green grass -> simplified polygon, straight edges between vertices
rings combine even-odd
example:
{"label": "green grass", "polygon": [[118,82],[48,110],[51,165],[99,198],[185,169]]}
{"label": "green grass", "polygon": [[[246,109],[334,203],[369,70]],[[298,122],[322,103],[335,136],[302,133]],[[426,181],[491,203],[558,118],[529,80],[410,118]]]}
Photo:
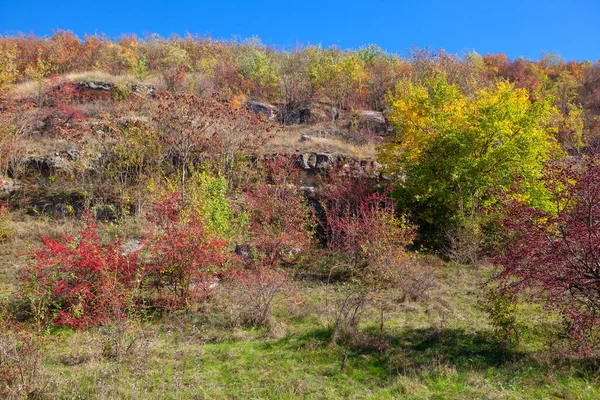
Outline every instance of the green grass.
{"label": "green grass", "polygon": [[364,338],[363,346],[332,345],[323,307],[326,290],[324,284],[300,282],[297,290],[307,303],[300,312],[283,303],[276,310],[277,331],[233,328],[220,318],[219,305],[210,305],[203,313],[175,316],[162,321],[131,325],[124,339],[138,338],[130,350],[117,360],[103,353],[111,337],[104,328],[86,331],[56,330],[49,336],[43,370],[51,383],[51,397],[65,398],[198,399],[305,399],[373,398],[380,399],[600,399],[599,362],[567,357],[547,344],[556,335],[558,319],[535,305],[521,306],[520,319],[523,326],[522,342],[518,345],[506,345],[496,338],[484,315],[475,305],[482,292],[481,285],[492,273],[484,269],[458,271],[451,266],[441,275],[441,284],[433,291],[429,300],[409,305],[400,304],[387,316],[385,332],[385,349],[372,345],[379,336],[376,310],[370,310],[361,326]]}
{"label": "green grass", "polygon": [[[344,347],[329,345],[329,331],[317,329],[299,336],[292,335],[279,339],[255,339],[212,344],[203,344],[162,336],[145,357],[130,356],[119,362],[102,359],[75,366],[64,365],[59,355],[72,351],[62,346],[48,362],[46,366],[51,375],[59,379],[58,394],[64,398],[252,398],[382,398],[516,398],[582,398],[594,399],[600,396],[597,371],[592,366],[574,362],[559,364],[543,362],[520,352],[507,350],[488,339],[485,333],[473,334],[457,331],[447,331],[433,335],[431,331],[407,329],[395,342],[393,346],[383,352],[348,350]],[[345,370],[341,373],[341,364],[346,350],[348,357]]]}

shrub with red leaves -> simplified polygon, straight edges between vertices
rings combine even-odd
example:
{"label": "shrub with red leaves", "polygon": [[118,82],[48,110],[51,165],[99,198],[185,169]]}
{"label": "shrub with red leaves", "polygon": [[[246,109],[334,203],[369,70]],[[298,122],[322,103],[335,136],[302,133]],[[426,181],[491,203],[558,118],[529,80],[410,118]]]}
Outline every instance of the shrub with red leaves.
{"label": "shrub with red leaves", "polygon": [[510,240],[508,245],[495,259],[495,263],[503,267],[501,278],[513,278],[509,288],[517,289],[529,286],[540,288],[546,297],[547,307],[558,310],[564,318],[572,338],[580,344],[583,352],[590,350],[600,324],[600,156],[594,155],[577,162],[548,166],[545,175],[546,186],[554,193],[555,207],[554,212],[546,212],[517,203],[510,204],[507,211],[508,216],[503,220],[503,229]]}
{"label": "shrub with red leaves", "polygon": [[22,293],[29,303],[34,320],[39,323],[53,322],[60,325],[75,327],[86,327],[105,323],[124,317],[139,270],[140,264],[137,253],[122,254],[119,240],[104,246],[97,232],[97,226],[91,221],[76,236],[64,235],[58,241],[45,236],[42,248],[31,250],[29,255],[30,261],[23,271],[21,277]]}
{"label": "shrub with red leaves", "polygon": [[52,77],[50,80],[51,89],[46,94],[49,107],[42,107],[40,117],[44,124],[45,131],[49,133],[58,133],[64,135],[68,135],[78,133],[75,128],[82,129],[81,126],[74,127],[76,122],[85,120],[85,116],[82,110],[78,109],[73,103],[78,95],[78,90],[75,83],[69,82],[61,81],[56,77]]}
{"label": "shrub with red leaves", "polygon": [[294,180],[287,169],[289,161],[283,158],[266,163],[268,179],[276,184],[256,184],[247,190],[243,206],[249,215],[244,250],[241,259],[241,268],[230,271],[230,276],[241,291],[240,301],[246,313],[246,322],[252,325],[261,326],[268,324],[271,318],[271,310],[278,294],[293,295],[287,286],[288,274],[282,265],[294,262],[300,254],[310,246],[312,228],[314,224],[313,216],[305,201],[304,196],[299,187],[293,184]]}
{"label": "shrub with red leaves", "polygon": [[411,243],[414,233],[413,228],[396,217],[393,202],[386,192],[381,193],[377,191],[374,183],[366,178],[334,175],[329,183],[324,186],[321,196],[325,214],[321,222],[326,238],[326,247],[340,253],[347,261],[352,276],[369,285],[380,286],[391,283],[404,263],[408,260],[405,247]]}
{"label": "shrub with red leaves", "polygon": [[181,198],[179,194],[173,194],[165,200],[154,205],[154,213],[148,219],[155,224],[155,230],[147,243],[149,260],[147,268],[147,280],[150,288],[157,294],[159,303],[171,310],[183,307],[188,309],[193,302],[203,300],[209,295],[218,273],[226,260],[225,253],[226,240],[210,234],[200,217],[195,215],[183,219],[181,212]]}
{"label": "shrub with red leaves", "polygon": [[246,194],[245,206],[249,210],[250,216],[248,229],[252,246],[262,255],[262,263],[276,267],[308,247],[311,239],[310,229],[312,224],[310,211],[306,205],[301,191],[295,186],[266,185],[260,184],[250,188]]}

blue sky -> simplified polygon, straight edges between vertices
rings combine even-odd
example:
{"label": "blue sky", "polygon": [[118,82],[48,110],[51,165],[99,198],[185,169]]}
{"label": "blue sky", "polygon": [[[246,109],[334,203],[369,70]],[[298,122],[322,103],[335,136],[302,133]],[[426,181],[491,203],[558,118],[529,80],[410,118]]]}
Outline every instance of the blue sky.
{"label": "blue sky", "polygon": [[337,45],[342,48],[355,48],[368,44],[376,44],[388,51],[403,54],[413,45],[435,49],[442,48],[451,53],[462,53],[473,50],[483,54],[503,52],[512,58],[522,57],[538,60],[543,52],[555,52],[567,59],[596,61],[600,59],[600,0],[568,0],[442,1],[438,0],[404,1],[373,0],[353,1],[324,0],[282,1],[200,1],[174,0],[168,1],[140,0],[74,1],[0,0],[0,34],[31,33],[42,36],[51,34],[53,29],[71,30],[82,37],[84,33],[103,33],[112,38],[128,33],[144,34],[155,33],[165,36],[175,33],[210,34],[213,38],[224,39],[258,37],[266,44],[284,47],[305,44]]}

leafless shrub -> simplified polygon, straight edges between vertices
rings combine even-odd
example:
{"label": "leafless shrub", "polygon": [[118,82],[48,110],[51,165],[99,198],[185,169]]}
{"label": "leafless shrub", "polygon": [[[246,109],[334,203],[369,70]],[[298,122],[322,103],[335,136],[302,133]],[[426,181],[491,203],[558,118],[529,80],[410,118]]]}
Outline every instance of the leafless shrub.
{"label": "leafless shrub", "polygon": [[248,326],[270,326],[272,322],[272,308],[278,299],[278,295],[286,292],[287,276],[283,273],[266,268],[254,268],[241,271],[236,271],[234,278],[234,285],[238,292],[238,294],[236,302],[241,311],[240,315],[242,324]]}
{"label": "leafless shrub", "polygon": [[40,399],[45,398],[48,390],[50,381],[46,379],[41,369],[41,364],[43,356],[41,338],[32,333],[21,331],[16,331],[2,326],[3,331],[0,334],[0,397],[7,399],[18,399],[22,398],[33,399]]}
{"label": "leafless shrub", "polygon": [[408,262],[403,266],[398,278],[398,285],[402,292],[402,301],[418,301],[426,298],[428,292],[437,284],[435,271],[440,268],[441,261],[433,256],[424,256],[412,260]]}
{"label": "leafless shrub", "polygon": [[192,73],[187,76],[187,86],[188,92],[203,98],[207,98],[211,96],[215,93],[215,89],[213,80],[209,77],[203,74],[199,73]]}
{"label": "leafless shrub", "polygon": [[446,233],[446,240],[447,242],[445,252],[447,257],[452,261],[460,265],[468,264],[475,265],[479,262],[479,255],[484,239],[484,235],[479,224],[474,221],[469,221],[454,228]]}
{"label": "leafless shrub", "polygon": [[338,343],[343,342],[353,344],[361,343],[361,336],[358,327],[362,317],[366,310],[370,297],[368,292],[354,288],[346,288],[341,297],[334,301],[334,306],[331,311],[333,319],[333,328],[332,343]]}
{"label": "leafless shrub", "polygon": [[104,327],[102,330],[103,335],[102,346],[102,355],[106,358],[114,360],[118,362],[122,361],[125,357],[133,357],[137,360],[144,359],[148,349],[148,342],[144,340],[145,336],[143,328],[137,322],[129,320],[120,320],[109,326]]}

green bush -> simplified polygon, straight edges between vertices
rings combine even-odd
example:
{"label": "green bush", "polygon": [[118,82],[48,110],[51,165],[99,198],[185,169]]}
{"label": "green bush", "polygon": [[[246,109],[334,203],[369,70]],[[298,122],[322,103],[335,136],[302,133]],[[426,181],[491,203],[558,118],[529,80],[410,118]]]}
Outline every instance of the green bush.
{"label": "green bush", "polygon": [[521,325],[518,320],[518,299],[516,294],[506,291],[502,291],[496,288],[486,290],[484,298],[479,301],[479,308],[488,314],[491,323],[493,327],[495,336],[501,340],[512,344],[516,344],[520,341]]}

